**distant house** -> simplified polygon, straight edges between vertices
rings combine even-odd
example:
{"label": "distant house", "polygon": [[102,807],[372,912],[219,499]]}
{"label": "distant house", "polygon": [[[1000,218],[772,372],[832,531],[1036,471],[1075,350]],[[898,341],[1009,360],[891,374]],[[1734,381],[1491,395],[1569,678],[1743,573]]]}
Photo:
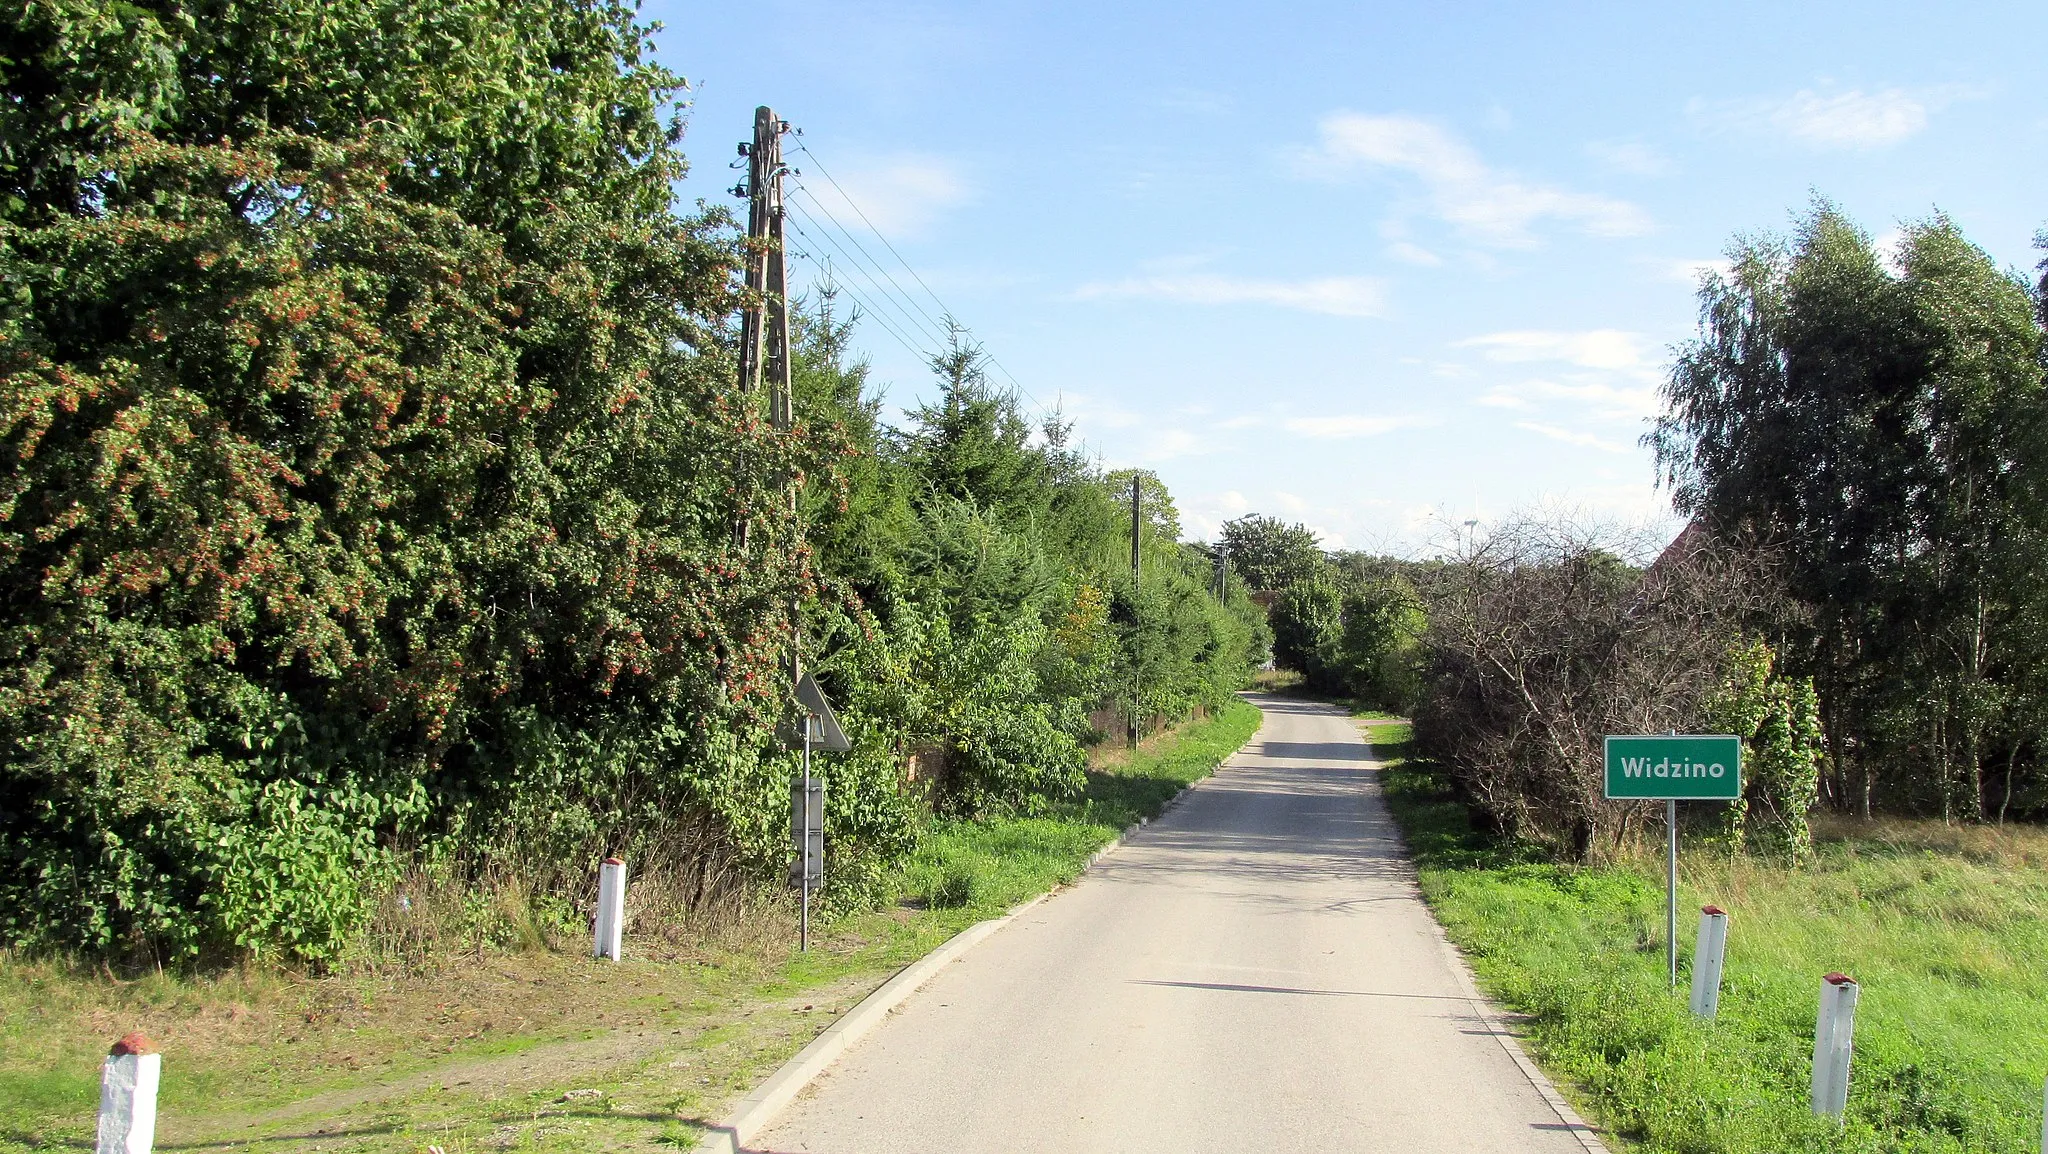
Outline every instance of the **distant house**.
{"label": "distant house", "polygon": [[1708,547],[1712,544],[1712,533],[1696,519],[1689,522],[1660,553],[1644,572],[1646,578],[1656,574],[1660,569],[1679,562],[1692,556],[1701,549]]}

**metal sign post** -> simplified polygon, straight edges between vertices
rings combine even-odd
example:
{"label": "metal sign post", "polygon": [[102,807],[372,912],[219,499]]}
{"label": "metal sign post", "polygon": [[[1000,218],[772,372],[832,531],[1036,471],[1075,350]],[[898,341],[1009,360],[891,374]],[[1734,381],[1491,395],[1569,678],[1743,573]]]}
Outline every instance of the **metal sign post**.
{"label": "metal sign post", "polygon": [[802,749],[801,772],[791,780],[791,835],[795,845],[795,860],[791,867],[791,882],[800,889],[800,950],[808,950],[809,911],[812,894],[821,886],[824,863],[824,781],[812,775],[811,750],[845,752],[852,748],[823,693],[807,672],[799,677],[795,694],[802,709],[795,726],[778,726],[778,735],[788,746]]}
{"label": "metal sign post", "polygon": [[800,951],[807,952],[810,896],[821,862],[814,862],[812,851],[812,832],[815,827],[822,836],[822,820],[822,814],[813,815],[813,783],[810,764],[811,750],[818,719],[808,713],[803,719],[802,766],[801,794],[797,802],[801,825],[798,836],[800,903]]}
{"label": "metal sign post", "polygon": [[1646,736],[1609,735],[1605,739],[1605,798],[1620,800],[1664,800],[1667,832],[1667,974],[1671,988],[1676,987],[1676,876],[1678,841],[1676,801],[1681,800],[1738,800],[1741,796],[1740,739],[1730,735],[1666,735]]}

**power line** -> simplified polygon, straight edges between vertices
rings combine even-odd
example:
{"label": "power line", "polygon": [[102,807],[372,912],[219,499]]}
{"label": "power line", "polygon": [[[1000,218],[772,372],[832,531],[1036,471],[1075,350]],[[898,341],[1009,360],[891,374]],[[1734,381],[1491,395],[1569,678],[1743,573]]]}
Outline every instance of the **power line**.
{"label": "power line", "polygon": [[792,201],[789,207],[799,212],[798,220],[811,224],[811,228],[804,230],[806,237],[814,241],[821,240],[845,258],[854,271],[868,281],[876,294],[894,305],[900,318],[909,328],[917,330],[926,338],[943,345],[944,338],[939,329],[923,323],[895,296],[891,295],[883,280],[867,267],[816,220],[807,212],[801,212]]}
{"label": "power line", "polygon": [[[924,310],[881,264],[813,192],[799,182],[795,187],[809,199],[817,214],[833,225],[860,256],[856,257],[847,252],[848,259],[856,261],[865,258],[870,269],[893,288],[906,316],[913,310],[923,319],[925,328],[936,338],[943,340],[945,329],[943,324]],[[791,207],[798,208],[816,224],[817,218],[810,209],[803,209],[794,201]]]}
{"label": "power line", "polygon": [[[853,247],[853,252],[839,242],[822,226],[810,209],[800,209],[799,201],[789,201],[789,207],[803,212],[804,219],[811,221],[818,234],[851,262],[873,287],[875,292],[896,306],[898,313],[914,327],[920,328],[935,340],[942,342],[951,334],[941,331],[947,324],[934,318],[913,300],[894,277],[881,267],[880,262],[816,195],[813,191],[797,182],[796,187],[810,199],[818,213],[831,222]],[[983,357],[1007,378],[1008,382],[1043,414],[1050,415],[1051,411],[1041,402],[984,346],[980,351]],[[890,250],[923,287],[923,281],[890,245]],[[945,305],[925,285],[927,291],[944,311]],[[877,271],[889,283],[885,286],[876,277]],[[949,309],[945,314],[947,323],[953,319]],[[918,315],[928,323],[917,325]],[[916,309],[917,316],[910,315],[910,309]],[[887,246],[886,237],[877,237]],[[859,261],[864,256],[868,263],[864,265]]]}
{"label": "power line", "polygon": [[[945,304],[867,215],[811,149],[799,138],[797,148],[807,156],[838,194],[925,293],[940,309],[943,316],[950,320],[956,315]],[[1043,414],[1050,415],[1051,411],[1031,393],[1011,371],[984,346],[981,351],[989,363],[996,369]],[[841,224],[809,189],[798,182],[798,187],[836,225]]]}
{"label": "power line", "polygon": [[[921,361],[928,361],[932,355],[929,351],[920,347],[903,333],[896,323],[851,285],[835,280],[833,284],[835,292],[843,292],[854,300],[856,305],[865,307],[867,316],[873,318],[879,326],[916,358]],[[810,253],[794,246],[791,250],[800,258],[823,267],[824,276],[831,279],[831,270]],[[803,236],[803,230],[798,229],[799,234]]]}
{"label": "power line", "polygon": [[869,228],[906,269],[944,313],[948,311],[944,304],[866,215],[860,208],[858,204],[832,176],[819,159],[800,139],[797,147],[813,160],[820,172]]}
{"label": "power line", "polygon": [[[847,293],[866,308],[866,314],[884,327],[922,362],[929,363],[933,356],[933,351],[917,328],[893,317],[884,305],[895,303],[887,297],[886,290],[875,289],[871,280],[866,290],[862,291],[859,282],[846,280],[835,276],[833,280],[836,288]],[[831,254],[814,246],[812,253],[799,250],[799,255],[815,264],[831,260]],[[815,239],[810,230],[804,229],[791,220],[792,229],[808,242]],[[855,272],[862,271],[855,265]]]}

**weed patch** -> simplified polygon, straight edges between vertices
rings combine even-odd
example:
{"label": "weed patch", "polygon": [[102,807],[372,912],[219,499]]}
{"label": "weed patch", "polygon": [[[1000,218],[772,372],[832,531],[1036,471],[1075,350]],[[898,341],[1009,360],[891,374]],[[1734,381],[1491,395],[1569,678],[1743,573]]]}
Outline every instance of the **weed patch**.
{"label": "weed patch", "polygon": [[[1406,759],[1406,726],[1370,726],[1379,753],[1404,758],[1381,774],[1386,796],[1416,858],[1423,893],[1490,993],[1525,1018],[1526,1044],[1590,1115],[1640,1149],[1677,1154],[1792,1154],[1796,1152],[2030,1152],[2038,1142],[2048,1037],[2030,1027],[2048,1013],[2048,883],[2035,866],[2048,841],[2039,831],[1960,831],[1934,823],[1817,821],[1814,862],[1798,867],[1692,846],[1681,859],[1681,910],[1717,903],[1732,912],[1721,1014],[1711,1024],[1694,1019],[1685,1006],[1693,919],[1680,918],[1680,990],[1665,988],[1661,859],[1579,869],[1549,861],[1533,846],[1498,843],[1475,832],[1444,782],[1428,765]],[[1810,1115],[1807,1084],[1820,976],[1839,968],[1862,983],[1849,1109],[1840,1127]]]}

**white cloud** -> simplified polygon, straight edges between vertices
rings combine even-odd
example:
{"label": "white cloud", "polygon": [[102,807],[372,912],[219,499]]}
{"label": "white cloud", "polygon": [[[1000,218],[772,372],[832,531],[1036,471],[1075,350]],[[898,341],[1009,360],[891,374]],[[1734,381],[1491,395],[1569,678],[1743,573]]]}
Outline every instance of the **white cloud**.
{"label": "white cloud", "polygon": [[1490,360],[1505,362],[1559,361],[1590,369],[1622,371],[1655,378],[1655,368],[1645,355],[1643,336],[1611,328],[1583,331],[1519,330],[1492,333],[1457,342],[1457,347],[1477,348]]}
{"label": "white cloud", "polygon": [[1479,405],[1527,414],[1530,418],[1516,426],[1556,440],[1611,452],[1626,452],[1625,444],[1578,430],[1586,422],[1639,425],[1660,412],[1661,367],[1652,361],[1649,343],[1641,334],[1609,329],[1577,331],[1517,330],[1483,335],[1459,342],[1459,346],[1479,349],[1488,360],[1506,363],[1548,362],[1572,367],[1555,378],[1533,378],[1494,384],[1474,400]]}
{"label": "white cloud", "polygon": [[1143,436],[1139,454],[1140,459],[1149,462],[1162,461],[1194,454],[1205,447],[1201,438],[1192,431],[1176,428],[1168,428],[1148,432]]}
{"label": "white cloud", "polygon": [[[929,228],[944,212],[971,201],[974,190],[952,161],[931,155],[901,154],[896,156],[834,163],[837,186],[828,180],[798,178],[788,200],[797,210],[797,223],[808,230],[831,232],[831,223],[818,219],[821,210],[856,234],[862,229],[862,213],[877,230],[893,239],[917,235]],[[825,237],[816,237],[812,244],[830,247]]]}
{"label": "white cloud", "polygon": [[1708,101],[1695,98],[1687,107],[1695,119],[1711,127],[1780,135],[1805,144],[1827,148],[1873,148],[1896,144],[1925,130],[1932,114],[1956,100],[1978,94],[1970,89],[1949,86],[1915,91],[1897,87],[1876,90],[1818,91],[1805,88],[1787,97]]}
{"label": "white cloud", "polygon": [[1373,436],[1405,428],[1417,427],[1433,423],[1429,418],[1411,415],[1393,416],[1349,414],[1327,415],[1286,419],[1280,423],[1284,430],[1301,436],[1320,439],[1344,439]]}
{"label": "white cloud", "polygon": [[1191,456],[1215,454],[1220,448],[1201,432],[1183,427],[1148,428],[1125,430],[1115,437],[1102,439],[1102,463],[1109,468],[1151,467]]}
{"label": "white cloud", "polygon": [[1394,258],[1412,264],[1428,267],[1440,266],[1444,263],[1443,258],[1427,249],[1408,241],[1397,241],[1389,246],[1388,251]]}
{"label": "white cloud", "polygon": [[1709,273],[1724,277],[1733,272],[1733,262],[1725,258],[1671,261],[1664,266],[1665,275],[1670,279],[1692,286],[1697,287],[1702,277]]}
{"label": "white cloud", "polygon": [[1057,396],[1056,405],[1066,417],[1087,428],[1123,429],[1147,422],[1146,415],[1090,393],[1080,392],[1069,392],[1062,390]]}
{"label": "white cloud", "polygon": [[1621,140],[1617,141],[1594,141],[1584,145],[1587,154],[1608,170],[1627,175],[1653,177],[1669,175],[1675,170],[1675,165],[1657,149],[1638,141]]}
{"label": "white cloud", "polygon": [[1587,432],[1567,429],[1535,422],[1516,422],[1516,427],[1555,440],[1576,446],[1614,453],[1626,453],[1629,446]]}
{"label": "white cloud", "polygon": [[1480,405],[1522,411],[1547,410],[1565,403],[1585,409],[1598,420],[1637,421],[1655,416],[1661,410],[1657,389],[1649,387],[1620,387],[1595,377],[1587,377],[1570,384],[1538,379],[1494,386],[1477,400]]}
{"label": "white cloud", "polygon": [[1073,294],[1080,299],[1127,298],[1152,298],[1207,305],[1258,304],[1347,317],[1376,317],[1384,314],[1384,282],[1376,278],[1352,276],[1313,278],[1292,281],[1234,277],[1204,273],[1179,273],[1086,284]]}
{"label": "white cloud", "polygon": [[1305,156],[1305,166],[1319,173],[1331,166],[1375,168],[1405,174],[1422,182],[1434,213],[1475,240],[1508,248],[1533,245],[1531,226],[1548,218],[1577,225],[1582,232],[1603,236],[1626,236],[1647,232],[1651,224],[1645,211],[1625,201],[1528,182],[1488,166],[1473,149],[1441,126],[1413,116],[1335,113],[1320,122],[1321,144]]}

